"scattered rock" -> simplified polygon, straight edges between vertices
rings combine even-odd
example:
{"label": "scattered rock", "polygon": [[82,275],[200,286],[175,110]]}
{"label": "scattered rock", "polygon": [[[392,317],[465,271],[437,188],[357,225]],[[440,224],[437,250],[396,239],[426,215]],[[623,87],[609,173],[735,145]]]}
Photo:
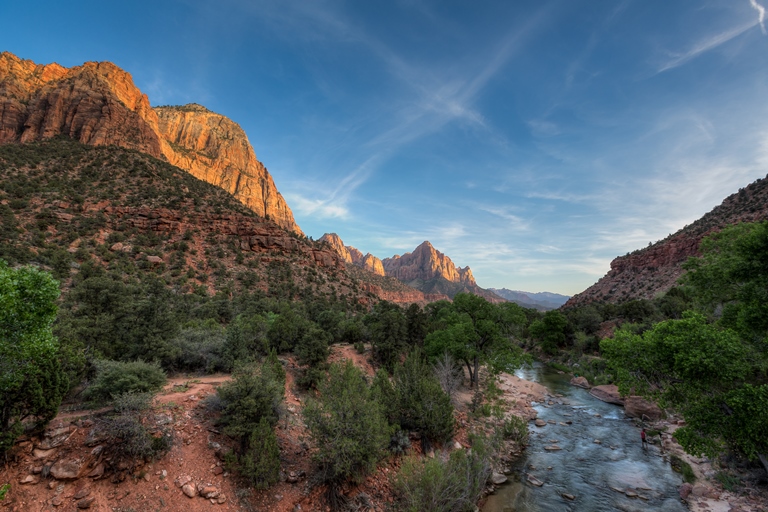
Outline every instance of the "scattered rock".
{"label": "scattered rock", "polygon": [[33,485],[38,483],[40,478],[34,475],[28,475],[21,479],[19,483],[23,485],[31,484]]}
{"label": "scattered rock", "polygon": [[562,449],[562,448],[557,445],[549,445],[544,447],[544,449],[548,451],[558,451]]}
{"label": "scattered rock", "polygon": [[224,471],[222,467],[220,466],[215,466],[212,471],[214,475],[221,475]]}
{"label": "scattered rock", "polygon": [[593,442],[595,443],[593,444],[597,444],[600,445],[601,444],[601,440],[597,439],[596,438]]}
{"label": "scattered rock", "polygon": [[76,501],[83,498],[87,496],[91,493],[91,489],[89,487],[85,486],[77,490],[73,497]]}
{"label": "scattered rock", "polygon": [[625,491],[625,495],[628,497],[633,498],[639,497],[637,493],[629,489]]}
{"label": "scattered rock", "polygon": [[546,421],[541,419],[537,419],[535,422],[535,426],[539,427],[543,427],[547,425],[547,423]]}
{"label": "scattered rock", "polygon": [[186,484],[192,481],[191,477],[187,475],[179,475],[174,482],[176,486],[180,488],[184,486]]}
{"label": "scattered rock", "polygon": [[95,502],[96,498],[97,497],[87,497],[78,501],[76,505],[78,509],[86,509],[90,508],[93,503]]}
{"label": "scattered rock", "polygon": [[210,484],[198,485],[198,490],[199,494],[205,498],[216,498],[220,495],[220,491],[214,486]]}
{"label": "scattered rock", "polygon": [[544,485],[544,482],[529,474],[527,477],[527,481],[531,484],[535,486],[540,487]]}
{"label": "scattered rock", "polygon": [[67,461],[63,459],[59,459],[50,469],[50,475],[57,480],[73,480],[78,478],[81,467],[81,462],[75,461]]}
{"label": "scattered rock", "polygon": [[54,455],[57,451],[57,449],[50,449],[46,450],[35,448],[32,453],[36,459],[45,459],[50,457]]}
{"label": "scattered rock", "polygon": [[591,387],[588,381],[585,377],[581,376],[577,377],[575,377],[570,380],[570,384],[579,387],[583,388],[588,389]]}
{"label": "scattered rock", "polygon": [[62,505],[63,501],[63,500],[59,495],[55,496],[51,499],[51,505],[55,507],[58,507]]}
{"label": "scattered rock", "polygon": [[146,257],[147,262],[155,264],[159,264],[164,262],[162,258],[158,256],[151,255]]}
{"label": "scattered rock", "polygon": [[189,483],[184,483],[181,488],[183,493],[190,498],[194,498],[197,494],[197,490],[193,484]]}
{"label": "scattered rock", "polygon": [[105,465],[104,463],[100,463],[96,465],[96,467],[90,472],[89,472],[87,476],[94,479],[98,479],[103,477],[104,475],[105,469]]}
{"label": "scattered rock", "polygon": [[567,493],[562,493],[562,497],[563,497],[568,500],[572,501],[575,500],[575,496],[571,494]]}
{"label": "scattered rock", "polygon": [[500,485],[506,482],[507,482],[508,478],[504,475],[500,473],[494,472],[491,477],[491,482],[495,485]]}

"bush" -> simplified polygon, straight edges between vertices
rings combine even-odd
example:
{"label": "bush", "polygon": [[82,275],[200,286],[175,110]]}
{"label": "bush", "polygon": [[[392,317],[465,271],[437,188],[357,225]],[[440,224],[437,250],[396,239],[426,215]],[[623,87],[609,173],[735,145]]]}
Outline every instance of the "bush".
{"label": "bush", "polygon": [[[422,358],[420,353],[416,351],[409,355],[403,364],[395,367],[392,385],[393,392],[386,389],[383,375],[377,375],[376,384],[381,388],[378,393],[387,408],[387,412],[391,422],[399,425],[403,429],[417,431],[431,441],[444,442],[453,435],[455,424],[450,397],[444,392],[428,364]],[[392,398],[388,399],[389,394]]]}
{"label": "bush", "polygon": [[185,328],[174,338],[169,342],[175,354],[171,359],[167,361],[166,366],[174,371],[198,372],[211,373],[230,370],[231,366],[225,359],[224,352],[226,337],[222,328],[211,320],[199,326]]}
{"label": "bush", "polygon": [[360,481],[374,468],[389,443],[390,431],[380,405],[371,395],[371,390],[360,370],[348,361],[344,365],[332,364],[329,371],[329,378],[319,384],[320,400],[308,400],[303,412],[305,421],[317,449],[315,459],[320,465],[322,478],[333,486],[351,478]]}
{"label": "bush", "polygon": [[248,442],[248,448],[241,456],[230,457],[229,467],[247,481],[249,485],[258,489],[265,489],[279,481],[280,462],[279,449],[276,435],[274,429],[269,423],[267,419],[263,417],[251,433]]}
{"label": "bush", "polygon": [[525,445],[528,443],[529,435],[527,423],[524,419],[514,415],[511,415],[504,420],[500,427],[500,433],[504,439],[511,440],[521,445]]}
{"label": "bush", "polygon": [[103,404],[113,400],[120,395],[128,393],[148,393],[160,390],[166,382],[165,374],[157,363],[149,363],[142,361],[124,362],[105,360],[95,361],[96,373],[95,378],[84,392],[84,398],[98,404]]}
{"label": "bush", "polygon": [[416,457],[410,457],[404,460],[400,471],[395,479],[395,487],[400,499],[400,510],[411,512],[429,511],[434,512],[467,512],[475,510],[476,504],[491,473],[491,466],[486,454],[484,443],[475,441],[472,451],[459,450],[452,452],[448,461],[444,462],[440,458],[428,459],[420,459]]}
{"label": "bush", "polygon": [[223,403],[223,409],[220,421],[224,428],[224,433],[232,437],[239,442],[238,455],[248,452],[252,431],[264,419],[273,428],[279,420],[284,395],[285,377],[284,373],[280,374],[269,359],[263,364],[247,366],[236,368],[231,381],[225,383],[217,389],[217,393]]}

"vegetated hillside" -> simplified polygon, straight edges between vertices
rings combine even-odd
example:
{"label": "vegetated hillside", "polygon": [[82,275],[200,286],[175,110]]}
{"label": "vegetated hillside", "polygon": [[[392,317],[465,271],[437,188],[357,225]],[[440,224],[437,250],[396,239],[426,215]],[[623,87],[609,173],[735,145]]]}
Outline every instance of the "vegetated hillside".
{"label": "vegetated hillside", "polygon": [[231,120],[195,104],[176,107],[152,108],[148,97],[134,85],[131,75],[110,62],[88,62],[80,66],[65,68],[57,64],[41,65],[3,51],[0,55],[0,143],[41,141],[59,135],[65,135],[89,145],[113,145],[138,150],[171,163],[199,178],[224,189],[256,213],[269,218],[284,228],[302,234],[290,210],[264,165],[258,160],[243,130]]}
{"label": "vegetated hillside", "polygon": [[503,298],[516,303],[522,306],[544,311],[556,309],[563,305],[570,297],[564,295],[548,292],[530,292],[511,290],[504,288],[500,289],[490,288],[488,290]]}
{"label": "vegetated hillside", "polygon": [[670,289],[684,272],[682,265],[689,257],[699,255],[699,244],[705,236],[726,226],[743,222],[752,222],[768,219],[768,177],[756,181],[728,197],[719,205],[698,220],[666,238],[647,247],[617,258],[611,262],[611,270],[595,284],[583,292],[572,297],[565,305],[566,307],[600,301],[618,303],[634,299],[644,298],[649,299]]}
{"label": "vegetated hillside", "polygon": [[337,254],[258,216],[223,190],[204,182],[169,164],[142,153],[113,146],[92,147],[62,137],[44,142],[0,145],[0,257],[12,264],[38,263],[50,269],[66,286],[72,272],[85,262],[94,259],[107,269],[127,276],[146,273],[158,276],[169,286],[181,293],[207,293],[257,290],[286,299],[318,295],[362,305],[379,300],[345,272],[344,264]]}

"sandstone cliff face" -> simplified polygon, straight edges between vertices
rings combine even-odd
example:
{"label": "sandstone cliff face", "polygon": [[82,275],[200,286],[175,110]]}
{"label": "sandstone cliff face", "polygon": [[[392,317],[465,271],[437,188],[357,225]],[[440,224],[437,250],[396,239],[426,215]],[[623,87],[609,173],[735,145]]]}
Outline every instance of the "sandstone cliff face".
{"label": "sandstone cliff face", "polygon": [[675,285],[684,272],[682,265],[690,257],[699,255],[699,244],[704,237],[729,225],[741,222],[754,222],[768,219],[768,179],[760,179],[728,197],[721,204],[692,224],[648,247],[614,259],[611,263],[611,270],[596,283],[583,292],[572,297],[563,307],[567,307],[595,302],[608,302],[617,303],[640,298],[650,299],[667,291]]}
{"label": "sandstone cliff face", "polygon": [[364,269],[374,274],[381,276],[386,276],[385,271],[380,259],[369,253],[363,255],[361,251],[351,246],[345,246],[343,242],[336,233],[326,233],[317,241],[328,243],[333,250],[348,264],[351,264]]}
{"label": "sandstone cliff face", "polygon": [[429,242],[425,241],[411,253],[407,253],[402,256],[395,255],[391,258],[385,258],[382,262],[386,274],[397,278],[405,282],[420,280],[426,281],[440,276],[450,282],[463,284],[471,286],[476,286],[470,267],[458,268],[449,257],[434,248]]}
{"label": "sandstone cliff face", "polygon": [[264,165],[257,159],[253,149],[241,127],[224,116],[214,113],[199,105],[192,104],[181,107],[161,107],[155,109],[159,122],[159,133],[167,144],[163,144],[163,153],[170,163],[186,170],[196,177],[224,189],[258,215],[269,218],[282,227],[301,233],[295,222],[291,211]]}
{"label": "sandstone cliff face", "polygon": [[68,69],[57,64],[39,65],[4,51],[0,56],[0,143],[17,142],[25,143],[64,135],[89,145],[115,145],[140,151],[161,159],[165,159],[199,178],[225,189],[258,214],[269,218],[285,229],[301,233],[291,212],[266,169],[257,159],[242,130],[233,121],[197,106],[158,110],[163,118],[151,107],[149,100],[133,83],[131,75],[109,62],[90,62]]}

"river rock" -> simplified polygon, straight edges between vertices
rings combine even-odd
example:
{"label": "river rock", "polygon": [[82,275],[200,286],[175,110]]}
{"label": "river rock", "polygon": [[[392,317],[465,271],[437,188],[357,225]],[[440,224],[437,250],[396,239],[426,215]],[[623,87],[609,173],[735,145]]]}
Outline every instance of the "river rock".
{"label": "river rock", "polygon": [[491,482],[495,485],[500,485],[506,482],[507,482],[508,478],[504,475],[500,473],[494,472],[491,477]]}
{"label": "river rock", "polygon": [[581,376],[577,377],[575,377],[570,380],[570,384],[579,387],[583,388],[588,389],[591,387],[588,381],[585,377]]}
{"label": "river rock", "polygon": [[562,449],[562,448],[557,445],[549,445],[544,447],[544,449],[548,451],[558,451]]}
{"label": "river rock", "polygon": [[540,487],[544,485],[544,482],[538,479],[534,476],[529,474],[527,477],[527,481],[531,484],[535,486]]}
{"label": "river rock", "polygon": [[681,499],[686,500],[691,493],[693,489],[693,486],[689,483],[684,483],[679,487],[678,492],[681,498]]}
{"label": "river rock", "polygon": [[621,396],[616,385],[601,385],[593,387],[590,391],[590,394],[601,401],[618,405],[624,405],[624,401]]}
{"label": "river rock", "polygon": [[538,427],[543,427],[547,425],[547,423],[545,420],[541,419],[536,419],[535,421],[535,425]]}
{"label": "river rock", "polygon": [[661,419],[663,415],[663,411],[654,403],[637,396],[629,396],[624,401],[625,414],[629,417],[634,418],[638,418],[646,420],[655,421]]}
{"label": "river rock", "polygon": [[572,501],[575,500],[575,496],[571,494],[567,493],[562,493],[562,496],[568,500]]}

